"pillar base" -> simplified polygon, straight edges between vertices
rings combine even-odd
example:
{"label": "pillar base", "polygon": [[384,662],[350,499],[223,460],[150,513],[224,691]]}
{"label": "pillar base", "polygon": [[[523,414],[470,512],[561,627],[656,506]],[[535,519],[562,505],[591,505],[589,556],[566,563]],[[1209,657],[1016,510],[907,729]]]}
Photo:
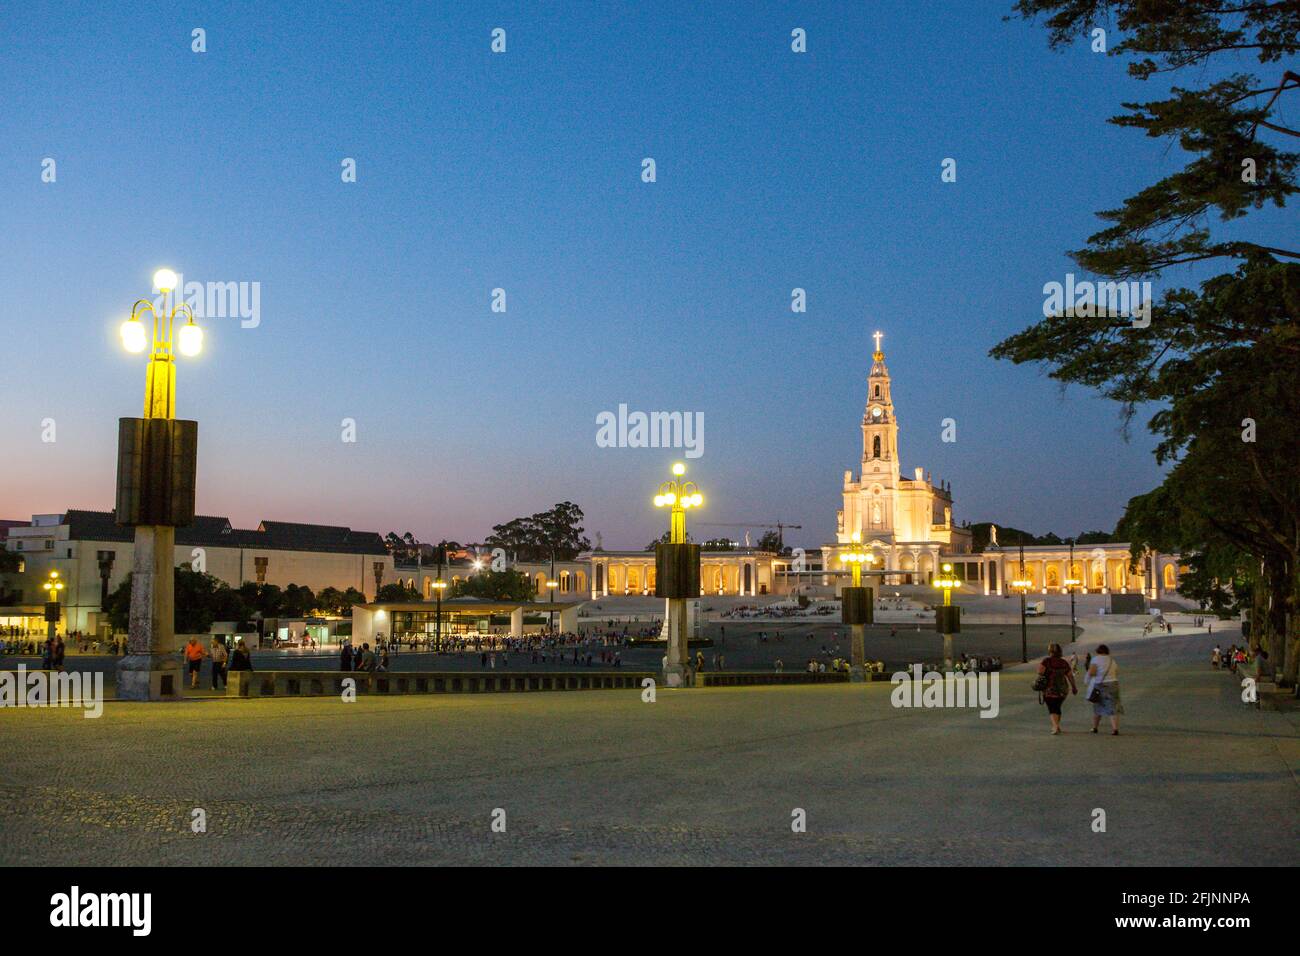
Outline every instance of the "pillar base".
{"label": "pillar base", "polygon": [[859,665],[854,665],[850,667],[849,675],[851,683],[865,682],[867,679],[863,667]]}
{"label": "pillar base", "polygon": [[116,666],[116,697],[123,700],[160,701],[183,699],[183,675],[180,661],[175,657],[168,655],[152,655],[132,654],[121,659]]}
{"label": "pillar base", "polygon": [[689,669],[683,665],[670,663],[663,668],[663,685],[670,688],[682,688],[691,686]]}

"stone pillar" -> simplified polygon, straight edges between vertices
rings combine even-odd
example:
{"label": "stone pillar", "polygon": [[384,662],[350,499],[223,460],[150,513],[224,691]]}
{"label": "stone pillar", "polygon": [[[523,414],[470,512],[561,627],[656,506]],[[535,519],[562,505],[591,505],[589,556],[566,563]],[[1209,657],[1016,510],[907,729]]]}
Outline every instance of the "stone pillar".
{"label": "stone pillar", "polygon": [[688,617],[688,602],[684,599],[671,599],[666,599],[667,606],[664,629],[666,640],[666,661],[664,669],[665,684],[669,687],[681,687],[688,686],[690,668],[688,638],[689,634]]}
{"label": "stone pillar", "polygon": [[183,689],[180,659],[174,655],[174,550],[175,528],[168,526],[136,526],[132,575],[132,590],[129,620],[128,654],[117,665],[117,695],[119,699],[142,700],[165,700],[182,698]]}
{"label": "stone pillar", "polygon": [[510,629],[509,633],[512,638],[519,638],[523,636],[523,607],[519,606],[512,611],[510,617]]}

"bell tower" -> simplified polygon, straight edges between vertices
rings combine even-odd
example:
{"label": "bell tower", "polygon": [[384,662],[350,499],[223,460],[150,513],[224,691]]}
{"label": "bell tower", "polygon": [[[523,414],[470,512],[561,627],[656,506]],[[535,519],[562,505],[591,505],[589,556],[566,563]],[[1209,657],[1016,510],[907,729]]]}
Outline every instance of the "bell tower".
{"label": "bell tower", "polygon": [[878,331],[873,334],[876,345],[868,379],[868,392],[862,425],[863,440],[862,479],[888,478],[883,482],[892,488],[899,472],[897,435],[898,429],[891,393],[891,382],[881,346],[882,333]]}

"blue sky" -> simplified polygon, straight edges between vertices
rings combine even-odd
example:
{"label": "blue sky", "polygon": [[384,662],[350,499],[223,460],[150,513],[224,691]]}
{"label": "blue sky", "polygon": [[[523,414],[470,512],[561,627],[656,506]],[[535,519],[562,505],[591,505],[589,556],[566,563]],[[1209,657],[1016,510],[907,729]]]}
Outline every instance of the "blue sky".
{"label": "blue sky", "polygon": [[[568,498],[581,504],[607,547],[641,547],[665,521],[649,503],[673,456],[661,450],[597,448],[596,415],[619,407],[704,413],[705,452],[690,468],[708,497],[708,520],[802,523],[792,543],[817,543],[833,532],[842,471],[857,466],[871,331],[881,328],[895,385],[904,473],[919,465],[953,484],[957,518],[1067,533],[1113,526],[1126,500],[1159,481],[1142,428],[1125,444],[1115,407],[1078,388],[1062,391],[1039,370],[989,360],[988,348],[1041,316],[1042,286],[1075,268],[1065,256],[1098,227],[1094,216],[1180,163],[1167,145],[1105,124],[1122,102],[1158,94],[1085,45],[1051,53],[1040,26],[1003,21],[1009,2],[850,3],[204,4],[9,4],[0,15],[0,94],[6,104],[0,163],[0,296],[7,347],[0,518],[112,504],[117,416],[140,414],[144,361],[119,349],[115,329],[161,264],[194,279],[261,283],[260,325],[208,319],[205,354],[179,367],[179,415],[200,419],[199,509],[249,526],[264,516],[479,541],[494,524]],[[808,313],[789,311],[793,287],[807,289]],[[958,160],[957,183],[939,181],[943,158]],[[507,30],[507,53],[489,52],[494,27]],[[793,28],[807,30],[808,53],[790,51]],[[957,419],[958,442],[940,441],[943,418]],[[192,28],[207,30],[207,53],[191,52]],[[340,181],[343,158],[357,160],[357,183]],[[641,182],[642,158],[654,157],[658,182]],[[41,182],[43,158],[57,160],[57,183]],[[343,418],[357,421],[357,442],[339,440]],[[489,309],[496,287],[506,289],[507,312]],[[55,419],[57,442],[41,442],[43,419]]]}

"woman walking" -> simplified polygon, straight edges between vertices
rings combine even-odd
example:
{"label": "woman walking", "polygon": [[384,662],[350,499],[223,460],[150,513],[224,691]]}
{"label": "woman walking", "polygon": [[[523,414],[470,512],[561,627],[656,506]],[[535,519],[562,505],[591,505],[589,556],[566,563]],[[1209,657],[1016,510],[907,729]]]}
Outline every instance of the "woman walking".
{"label": "woman walking", "polygon": [[1117,665],[1110,653],[1108,646],[1101,644],[1088,669],[1088,700],[1093,704],[1092,733],[1097,733],[1102,716],[1109,716],[1113,735],[1119,735],[1119,716],[1123,711],[1120,696]]}
{"label": "woman walking", "polygon": [[1049,655],[1040,662],[1038,673],[1044,680],[1040,681],[1043,699],[1047,707],[1052,726],[1051,735],[1061,734],[1061,710],[1064,699],[1070,694],[1077,694],[1077,688],[1070,663],[1063,658],[1061,644],[1053,643],[1049,645]]}

